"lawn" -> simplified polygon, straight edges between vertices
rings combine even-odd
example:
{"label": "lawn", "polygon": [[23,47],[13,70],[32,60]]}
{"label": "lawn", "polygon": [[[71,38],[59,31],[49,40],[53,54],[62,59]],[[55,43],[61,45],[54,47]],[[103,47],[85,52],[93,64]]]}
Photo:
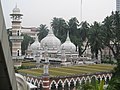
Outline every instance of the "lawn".
{"label": "lawn", "polygon": [[[51,77],[60,76],[65,76],[74,75],[78,75],[87,73],[91,74],[89,73],[103,72],[108,72],[112,70],[114,70],[112,69],[116,66],[115,65],[101,64],[96,64],[94,65],[88,65],[76,66],[62,67],[58,67],[50,68],[49,71]],[[18,70],[18,72],[32,75],[37,76],[41,76],[43,73],[43,68],[38,68],[40,69],[26,69]]]}

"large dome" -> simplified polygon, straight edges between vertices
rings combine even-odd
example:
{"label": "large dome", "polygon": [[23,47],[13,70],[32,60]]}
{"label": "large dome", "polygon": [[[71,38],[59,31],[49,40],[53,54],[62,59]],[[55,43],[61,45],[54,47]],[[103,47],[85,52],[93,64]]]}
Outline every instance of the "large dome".
{"label": "large dome", "polygon": [[40,42],[38,41],[38,37],[36,33],[36,35],[35,41],[32,45],[31,43],[30,49],[35,50],[41,49],[40,48]]}
{"label": "large dome", "polygon": [[17,4],[13,10],[13,14],[20,14],[20,10],[17,6]]}
{"label": "large dome", "polygon": [[61,50],[64,49],[65,49],[65,52],[75,52],[76,50],[76,46],[71,42],[69,37],[69,33],[67,33],[67,37],[66,41],[62,44],[60,48]]}
{"label": "large dome", "polygon": [[41,40],[41,48],[44,48],[47,44],[48,49],[59,49],[60,45],[61,45],[61,41],[54,35],[52,30],[49,30],[48,35],[44,38]]}

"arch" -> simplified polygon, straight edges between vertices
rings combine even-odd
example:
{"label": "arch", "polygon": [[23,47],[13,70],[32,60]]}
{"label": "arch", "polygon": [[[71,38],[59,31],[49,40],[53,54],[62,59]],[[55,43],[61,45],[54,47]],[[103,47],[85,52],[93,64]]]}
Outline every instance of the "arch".
{"label": "arch", "polygon": [[30,82],[30,78],[28,76],[26,80],[26,81]]}
{"label": "arch", "polygon": [[106,78],[109,77],[110,80],[112,76],[109,74],[108,75],[107,73]]}
{"label": "arch", "polygon": [[50,85],[50,90],[56,90],[56,85],[57,87],[56,83],[56,82],[57,81],[53,80]]}
{"label": "arch", "polygon": [[69,84],[69,80],[66,78],[64,81],[65,84],[66,80]]}
{"label": "arch", "polygon": [[30,81],[30,83],[34,84],[34,80],[33,77]]}
{"label": "arch", "polygon": [[97,78],[97,76],[96,75],[92,75],[91,78],[91,80],[94,76],[96,80]]}
{"label": "arch", "polygon": [[58,83],[57,89],[59,90],[63,90],[63,84],[62,80],[59,80]]}
{"label": "arch", "polygon": [[101,80],[99,76],[97,79],[99,84]]}
{"label": "arch", "polygon": [[73,90],[76,82],[75,82],[73,78],[70,80],[70,90]]}
{"label": "arch", "polygon": [[62,80],[60,78],[58,82],[57,81],[57,86],[60,81],[63,85],[64,84]]}
{"label": "arch", "polygon": [[77,78],[76,85],[75,84],[76,88],[79,87],[80,83],[80,80],[78,79]]}
{"label": "arch", "polygon": [[53,83],[57,85],[57,84],[55,80],[52,80],[51,84],[50,82],[50,89]]}
{"label": "arch", "polygon": [[71,77],[70,82],[73,81],[75,82],[76,81],[72,78]]}
{"label": "arch", "polygon": [[38,90],[43,90],[43,84],[41,80],[38,82]]}
{"label": "arch", "polygon": [[108,75],[106,78],[105,84],[108,84],[110,80],[110,77]]}
{"label": "arch", "polygon": [[91,76],[91,84],[95,84],[97,79],[96,80],[95,74],[92,78]]}
{"label": "arch", "polygon": [[101,81],[102,79],[101,75],[98,75],[97,78],[100,78]]}
{"label": "arch", "polygon": [[35,87],[37,85],[38,87],[38,81],[39,80],[35,79],[34,83]]}
{"label": "arch", "polygon": [[104,77],[105,82],[106,80],[106,75],[104,73],[102,76],[102,81]]}
{"label": "arch", "polygon": [[103,74],[102,79],[104,81],[104,85],[106,81],[106,78]]}
{"label": "arch", "polygon": [[85,81],[86,83],[90,83],[91,80],[89,76],[87,76]]}
{"label": "arch", "polygon": [[64,83],[64,90],[69,90],[70,85],[68,80],[65,80]]}
{"label": "arch", "polygon": [[80,78],[78,76],[75,81],[80,81]]}
{"label": "arch", "polygon": [[86,82],[85,81],[85,77],[83,76],[80,81],[81,84],[85,84]]}

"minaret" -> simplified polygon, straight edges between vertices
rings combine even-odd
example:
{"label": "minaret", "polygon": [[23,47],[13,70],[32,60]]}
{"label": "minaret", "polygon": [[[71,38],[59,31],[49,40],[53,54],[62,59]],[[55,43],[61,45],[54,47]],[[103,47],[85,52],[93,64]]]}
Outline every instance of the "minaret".
{"label": "minaret", "polygon": [[120,0],[116,0],[116,11],[119,11],[120,13]]}
{"label": "minaret", "polygon": [[17,6],[17,4],[13,10],[13,12],[14,13],[10,14],[12,21],[12,36],[10,36],[10,39],[12,43],[12,58],[15,59],[22,59],[21,52],[21,43],[23,40],[23,36],[21,36],[21,20],[23,15],[21,13],[20,15],[20,10]]}
{"label": "minaret", "polygon": [[49,60],[48,56],[47,45],[44,47],[45,52],[44,53],[45,60],[43,70],[44,68],[43,75],[43,90],[49,90]]}

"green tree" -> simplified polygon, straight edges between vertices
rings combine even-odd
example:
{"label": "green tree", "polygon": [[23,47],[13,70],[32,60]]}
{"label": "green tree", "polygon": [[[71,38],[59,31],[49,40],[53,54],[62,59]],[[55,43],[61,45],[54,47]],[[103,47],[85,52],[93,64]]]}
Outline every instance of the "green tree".
{"label": "green tree", "polygon": [[76,17],[71,18],[68,22],[68,28],[70,35],[71,40],[76,46],[77,47],[80,41],[79,32],[79,27],[78,29],[79,25],[79,22]]}
{"label": "green tree", "polygon": [[94,22],[93,26],[92,24],[89,31],[89,40],[88,40],[90,44],[91,48],[91,53],[93,54],[93,58],[94,56],[97,60],[98,58],[98,56],[99,50],[102,54],[102,50],[104,46],[102,42],[103,37],[101,33],[101,27],[100,23]]}
{"label": "green tree", "polygon": [[63,18],[57,18],[55,17],[52,19],[51,26],[54,32],[55,36],[56,36],[61,40],[62,44],[66,39],[67,34],[68,26],[66,22]]}
{"label": "green tree", "polygon": [[47,36],[49,30],[47,26],[42,24],[38,27],[39,34],[38,32],[38,36],[40,42],[45,36]]}
{"label": "green tree", "polygon": [[103,28],[102,26],[103,31],[102,36],[103,34],[104,39],[102,39],[104,44],[105,45],[110,48],[113,54],[115,59],[116,59],[119,64],[120,62],[120,16],[118,12],[114,12],[116,13],[111,13],[113,14],[109,17],[106,17],[104,21],[103,22]]}
{"label": "green tree", "polygon": [[25,53],[25,50],[27,50],[29,44],[30,42],[30,44],[34,42],[34,39],[26,34],[22,34],[20,35],[24,36],[24,38],[21,44],[22,55],[26,54]]}
{"label": "green tree", "polygon": [[78,37],[79,35],[79,41],[80,39],[79,43],[80,41],[79,48],[79,52],[80,56],[84,53],[88,46],[89,45],[88,40],[88,34],[90,27],[90,25],[85,21],[83,22],[81,22],[80,27],[81,25],[79,33]]}
{"label": "green tree", "polygon": [[103,22],[103,26],[102,29],[104,33],[101,34],[104,36],[103,42],[104,44],[105,45],[110,48],[114,56],[114,57],[117,61],[117,66],[114,71],[113,74],[113,75],[108,87],[108,90],[118,90],[120,89],[120,85],[118,81],[120,81],[120,77],[119,79],[120,75],[120,16],[119,12],[116,11],[115,13],[113,12],[112,11],[112,15],[108,17],[107,16]]}

